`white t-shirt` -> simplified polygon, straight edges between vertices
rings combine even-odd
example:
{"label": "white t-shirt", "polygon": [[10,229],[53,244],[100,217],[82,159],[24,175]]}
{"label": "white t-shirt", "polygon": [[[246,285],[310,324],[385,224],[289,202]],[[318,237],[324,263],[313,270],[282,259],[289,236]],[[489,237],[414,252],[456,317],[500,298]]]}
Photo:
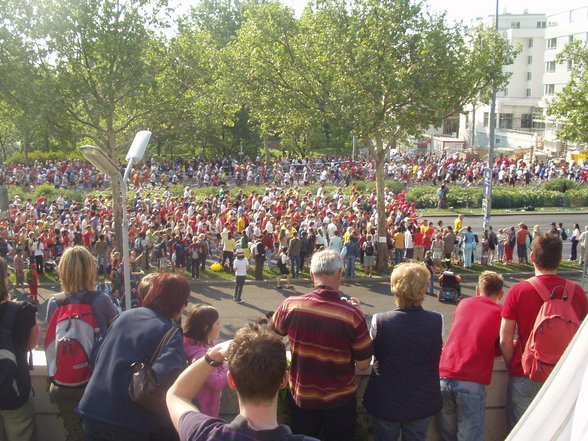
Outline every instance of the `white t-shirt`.
{"label": "white t-shirt", "polygon": [[248,260],[244,258],[240,259],[241,258],[237,258],[234,260],[233,267],[236,276],[245,276],[247,273],[247,271],[249,264]]}

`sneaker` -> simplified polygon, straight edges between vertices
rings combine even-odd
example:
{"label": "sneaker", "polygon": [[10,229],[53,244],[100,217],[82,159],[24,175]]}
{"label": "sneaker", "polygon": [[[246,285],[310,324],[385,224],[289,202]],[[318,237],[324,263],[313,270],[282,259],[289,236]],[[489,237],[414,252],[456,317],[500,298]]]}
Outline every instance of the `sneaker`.
{"label": "sneaker", "polygon": [[241,303],[245,302],[244,301],[240,299],[236,301],[238,302],[237,303],[241,304]]}

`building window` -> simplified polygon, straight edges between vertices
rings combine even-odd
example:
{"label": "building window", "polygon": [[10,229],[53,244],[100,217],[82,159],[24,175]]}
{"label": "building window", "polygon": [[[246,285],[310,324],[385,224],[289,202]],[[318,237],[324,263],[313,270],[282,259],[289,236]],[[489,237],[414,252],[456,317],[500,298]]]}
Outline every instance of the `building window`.
{"label": "building window", "polygon": [[516,29],[520,29],[520,22],[511,22],[511,28]]}
{"label": "building window", "polygon": [[528,64],[532,64],[533,60],[533,59],[532,55],[529,55],[528,58]]}
{"label": "building window", "polygon": [[531,39],[528,39],[528,48],[532,48],[534,43],[534,42],[533,38],[529,38]]}
{"label": "building window", "polygon": [[547,49],[556,49],[557,47],[557,38],[551,38],[547,40]]}
{"label": "building window", "polygon": [[521,128],[525,128],[529,129],[532,128],[533,120],[533,114],[522,114],[521,117]]}
{"label": "building window", "polygon": [[513,127],[513,113],[501,113],[499,116],[499,128],[504,129],[512,129]]}
{"label": "building window", "polygon": [[489,123],[489,114],[488,112],[484,112],[483,125],[484,127],[488,127]]}
{"label": "building window", "polygon": [[546,84],[545,87],[545,95],[551,96],[555,95],[555,85],[553,84]]}
{"label": "building window", "polygon": [[532,72],[527,72],[527,81],[533,80],[532,79]]}
{"label": "building window", "polygon": [[528,97],[532,96],[531,92],[531,88],[527,88],[526,91],[526,96]]}
{"label": "building window", "polygon": [[573,62],[572,60],[568,60],[567,63],[567,71],[571,71],[573,66]]}
{"label": "building window", "polygon": [[545,72],[550,73],[556,72],[555,71],[556,64],[555,61],[549,61],[545,63],[545,68],[546,66]]}
{"label": "building window", "polygon": [[546,28],[546,21],[538,21],[537,24],[537,28]]}

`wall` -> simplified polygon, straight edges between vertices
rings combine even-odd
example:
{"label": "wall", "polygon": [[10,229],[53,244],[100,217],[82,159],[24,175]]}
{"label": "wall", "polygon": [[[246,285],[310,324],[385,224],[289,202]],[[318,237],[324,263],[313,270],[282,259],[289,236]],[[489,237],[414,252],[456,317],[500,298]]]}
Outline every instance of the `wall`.
{"label": "wall", "polygon": [[[48,385],[47,370],[44,364],[44,356],[43,352],[36,352],[35,357],[35,367],[32,373],[33,385],[35,392],[36,419],[40,441],[64,441],[65,437],[57,409],[50,403],[47,391]],[[507,376],[502,359],[496,359],[494,367],[492,382],[487,389],[486,418],[486,432],[485,441],[502,441],[506,436],[505,417],[504,410]],[[357,439],[363,441],[369,441],[373,439],[369,427],[369,416],[361,406],[361,399],[369,378],[368,374],[358,372],[357,381],[359,386],[358,393],[358,406],[360,426]],[[238,405],[235,392],[227,388],[223,392],[221,403],[221,417],[230,420],[238,413]],[[437,428],[437,423],[435,419],[429,431],[427,441],[436,441],[440,440]]]}

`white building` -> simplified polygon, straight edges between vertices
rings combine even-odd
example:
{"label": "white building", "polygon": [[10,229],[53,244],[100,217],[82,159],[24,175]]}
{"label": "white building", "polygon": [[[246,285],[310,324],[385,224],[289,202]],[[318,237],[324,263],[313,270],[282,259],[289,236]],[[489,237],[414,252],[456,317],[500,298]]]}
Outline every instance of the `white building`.
{"label": "white building", "polygon": [[[570,66],[557,64],[555,58],[568,42],[577,39],[588,40],[588,6],[580,8],[552,15],[523,13],[515,14],[504,13],[499,16],[499,30],[503,32],[512,45],[521,49],[513,64],[505,68],[512,74],[508,87],[497,93],[496,109],[497,119],[495,144],[497,148],[524,149],[534,148],[538,152],[542,151],[550,155],[562,153],[567,147],[556,139],[553,124],[545,119],[544,109],[548,100],[553,98],[557,92],[561,91],[569,79]],[[489,122],[490,106],[481,106],[461,116],[459,137],[467,142],[468,146],[489,146]],[[483,21],[492,26],[495,18],[490,16]]]}

